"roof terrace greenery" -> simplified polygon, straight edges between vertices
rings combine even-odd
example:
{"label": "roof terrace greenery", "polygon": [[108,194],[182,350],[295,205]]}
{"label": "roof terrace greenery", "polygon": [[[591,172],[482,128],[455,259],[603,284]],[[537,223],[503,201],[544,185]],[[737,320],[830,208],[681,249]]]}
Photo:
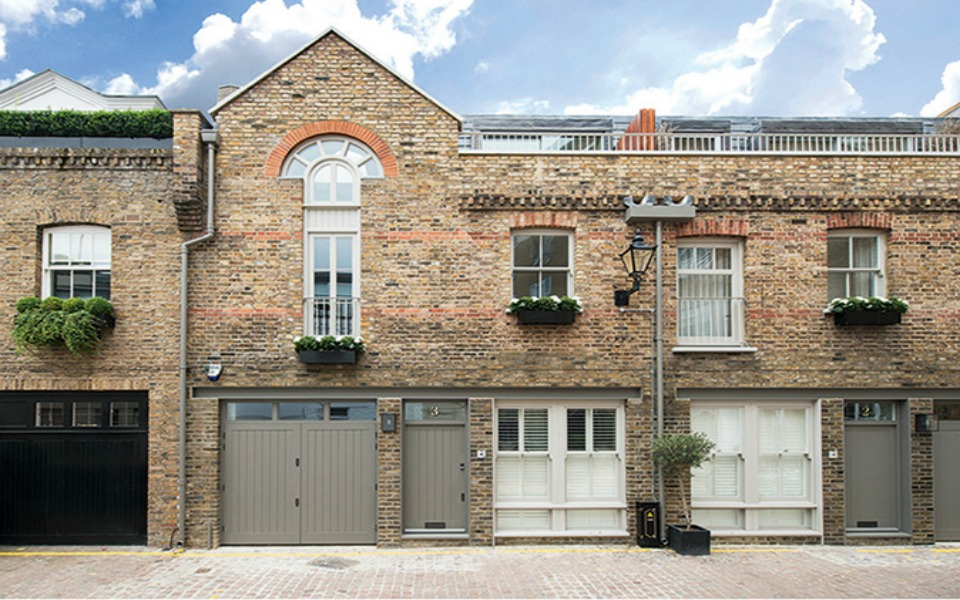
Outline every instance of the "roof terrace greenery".
{"label": "roof terrace greenery", "polygon": [[158,109],[140,111],[101,111],[89,112],[70,110],[48,111],[0,111],[0,136],[19,137],[80,137],[103,138],[143,138],[164,139],[173,138],[173,117],[169,111]]}

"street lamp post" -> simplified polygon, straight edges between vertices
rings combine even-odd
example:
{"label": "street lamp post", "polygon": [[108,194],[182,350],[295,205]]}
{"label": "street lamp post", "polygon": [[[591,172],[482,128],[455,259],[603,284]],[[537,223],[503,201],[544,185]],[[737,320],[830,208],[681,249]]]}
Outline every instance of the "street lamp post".
{"label": "street lamp post", "polygon": [[[687,195],[675,202],[668,196],[661,198],[648,194],[637,204],[631,195],[625,198],[626,211],[625,220],[629,226],[649,222],[655,223],[656,238],[654,246],[646,245],[638,230],[629,248],[620,254],[620,258],[633,282],[631,290],[615,290],[615,305],[622,307],[629,305],[629,297],[639,289],[642,278],[648,269],[652,258],[656,256],[656,277],[654,323],[654,373],[655,419],[656,423],[655,438],[663,436],[664,427],[663,313],[662,248],[662,223],[667,222],[689,222],[697,215],[693,196]],[[659,514],[659,530],[661,536],[665,536],[664,483],[662,470],[657,467],[657,501],[662,505]]]}

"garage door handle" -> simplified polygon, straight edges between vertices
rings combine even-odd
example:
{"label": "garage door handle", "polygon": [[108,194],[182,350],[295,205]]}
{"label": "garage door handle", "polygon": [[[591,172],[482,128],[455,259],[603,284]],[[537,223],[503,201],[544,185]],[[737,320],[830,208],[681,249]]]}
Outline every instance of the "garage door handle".
{"label": "garage door handle", "polygon": [[299,498],[296,498],[295,501],[295,507],[299,507],[300,503]]}

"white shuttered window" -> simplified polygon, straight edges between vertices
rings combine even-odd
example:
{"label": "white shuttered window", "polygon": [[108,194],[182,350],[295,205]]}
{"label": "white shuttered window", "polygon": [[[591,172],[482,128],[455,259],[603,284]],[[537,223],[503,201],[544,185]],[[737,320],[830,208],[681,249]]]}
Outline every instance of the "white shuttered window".
{"label": "white shuttered window", "polygon": [[819,529],[819,509],[814,482],[818,466],[815,450],[815,408],[812,403],[792,404],[788,405],[762,402],[731,405],[702,402],[693,404],[691,411],[691,429],[706,434],[717,444],[712,460],[693,472],[692,493],[695,521],[716,531],[774,533],[810,532]]}
{"label": "white shuttered window", "polygon": [[531,402],[514,405],[499,404],[497,409],[496,498],[497,533],[510,535],[568,533],[591,535],[624,534],[625,522],[623,406],[619,402],[590,406],[582,402],[551,403]]}

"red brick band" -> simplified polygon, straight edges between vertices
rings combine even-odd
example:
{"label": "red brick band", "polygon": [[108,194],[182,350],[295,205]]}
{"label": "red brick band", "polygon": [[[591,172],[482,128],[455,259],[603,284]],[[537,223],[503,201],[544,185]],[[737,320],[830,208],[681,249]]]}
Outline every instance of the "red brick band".
{"label": "red brick band", "polygon": [[379,157],[385,176],[395,176],[399,174],[397,160],[386,143],[378,136],[364,127],[344,121],[317,121],[303,126],[287,134],[274,148],[267,159],[265,171],[268,177],[276,177],[280,175],[282,165],[289,153],[305,140],[323,135],[336,134],[351,137],[367,145]]}

